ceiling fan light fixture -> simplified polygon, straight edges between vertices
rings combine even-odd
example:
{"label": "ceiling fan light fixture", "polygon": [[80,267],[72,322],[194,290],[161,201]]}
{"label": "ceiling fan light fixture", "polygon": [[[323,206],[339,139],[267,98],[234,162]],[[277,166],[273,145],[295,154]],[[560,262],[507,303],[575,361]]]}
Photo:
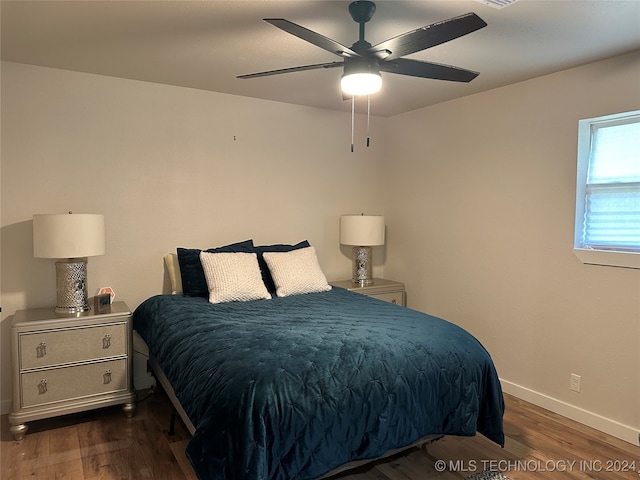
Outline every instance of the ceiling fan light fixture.
{"label": "ceiling fan light fixture", "polygon": [[341,79],[341,88],[344,93],[355,96],[364,95],[369,95],[377,92],[381,89],[382,81],[381,77],[379,73],[365,72],[358,73],[344,74]]}

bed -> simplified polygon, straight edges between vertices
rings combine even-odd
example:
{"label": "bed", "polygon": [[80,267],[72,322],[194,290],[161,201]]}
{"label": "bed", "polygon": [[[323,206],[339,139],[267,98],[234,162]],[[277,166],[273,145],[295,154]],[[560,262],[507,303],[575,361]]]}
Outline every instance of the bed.
{"label": "bed", "polygon": [[[327,286],[320,290],[252,300],[211,302],[211,298],[186,294],[156,295],[144,301],[134,312],[134,328],[149,347],[152,366],[160,383],[167,388],[192,435],[185,452],[200,480],[272,480],[321,478],[355,462],[382,457],[389,452],[438,435],[474,436],[477,431],[503,447],[504,439],[502,424],[504,405],[499,379],[489,354],[477,340],[466,331],[442,319],[342,289]],[[294,262],[299,270],[300,257]]]}

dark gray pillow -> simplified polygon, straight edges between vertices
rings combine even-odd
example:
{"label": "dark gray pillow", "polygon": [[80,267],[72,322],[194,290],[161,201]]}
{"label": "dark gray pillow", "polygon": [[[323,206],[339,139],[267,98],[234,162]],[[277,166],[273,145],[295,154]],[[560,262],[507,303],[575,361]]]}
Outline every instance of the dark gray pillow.
{"label": "dark gray pillow", "polygon": [[[180,247],[176,249],[182,281],[183,294],[187,296],[200,297],[208,298],[209,293],[205,275],[200,259],[200,255],[201,249],[184,248]],[[228,252],[233,253],[238,252],[251,253],[255,252],[253,240],[247,240],[245,241],[205,250],[207,252],[211,252],[215,253],[222,252]]]}

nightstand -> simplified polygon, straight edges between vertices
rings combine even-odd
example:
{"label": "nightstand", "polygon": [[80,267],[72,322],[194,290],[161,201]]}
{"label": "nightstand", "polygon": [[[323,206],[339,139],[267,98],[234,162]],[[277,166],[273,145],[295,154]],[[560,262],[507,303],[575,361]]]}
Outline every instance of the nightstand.
{"label": "nightstand", "polygon": [[403,283],[379,278],[374,278],[374,284],[367,286],[360,286],[349,280],[330,282],[332,286],[338,287],[376,298],[402,306],[406,306],[405,287]]}
{"label": "nightstand", "polygon": [[122,403],[125,415],[130,418],[135,410],[134,398],[135,393],[132,387],[132,314],[125,302],[114,302],[106,312],[96,313],[93,309],[76,316],[62,316],[54,312],[54,308],[42,308],[17,311],[12,321],[13,403],[9,416],[10,430],[16,440],[22,440],[28,428],[25,422],[93,409]]}

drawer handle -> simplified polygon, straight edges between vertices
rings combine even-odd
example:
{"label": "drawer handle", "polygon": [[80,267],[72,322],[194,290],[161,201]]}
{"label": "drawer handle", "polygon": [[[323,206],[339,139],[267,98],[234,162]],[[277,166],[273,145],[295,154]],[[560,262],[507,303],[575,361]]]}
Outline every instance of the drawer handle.
{"label": "drawer handle", "polygon": [[103,375],[103,382],[104,384],[108,384],[112,381],[112,377],[111,370],[109,369],[107,369],[105,373]]}
{"label": "drawer handle", "polygon": [[394,297],[391,301],[392,304],[397,304],[397,301]]}
{"label": "drawer handle", "polygon": [[46,351],[46,344],[45,342],[41,342],[40,344],[36,346],[36,352],[37,358],[41,358],[45,356],[47,352]]}
{"label": "drawer handle", "polygon": [[108,349],[111,345],[111,338],[110,334],[106,334],[102,341],[103,346],[101,347],[104,349]]}
{"label": "drawer handle", "polygon": [[38,385],[38,390],[40,395],[45,394],[47,391],[47,381],[46,379],[42,379]]}

